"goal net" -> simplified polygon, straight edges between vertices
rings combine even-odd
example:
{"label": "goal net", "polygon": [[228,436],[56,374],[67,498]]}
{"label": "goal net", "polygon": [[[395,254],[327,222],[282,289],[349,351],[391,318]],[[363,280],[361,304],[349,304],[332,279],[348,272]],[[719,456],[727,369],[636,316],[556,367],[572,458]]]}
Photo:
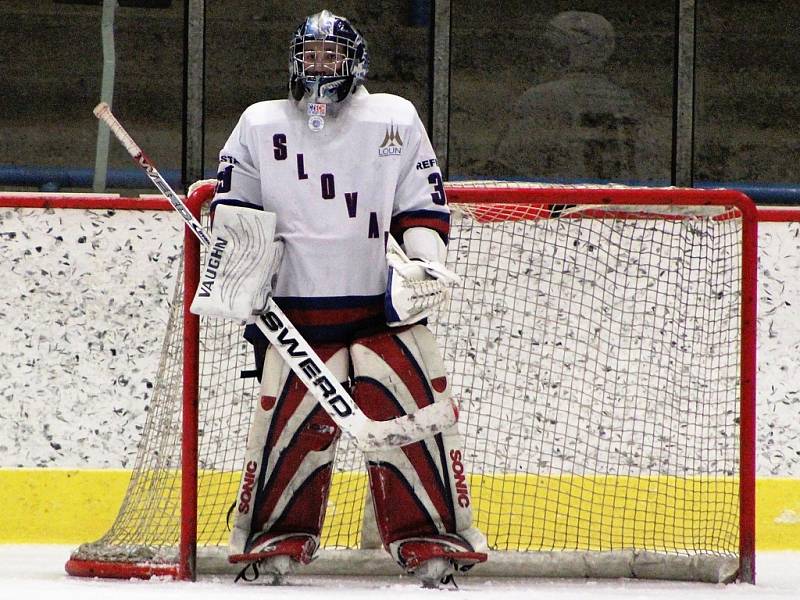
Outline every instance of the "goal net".
{"label": "goal net", "polygon": [[[448,262],[464,281],[431,325],[441,346],[458,401],[476,525],[488,536],[490,560],[469,575],[665,578],[710,581],[753,580],[756,221],[754,205],[743,195],[728,191],[602,187],[545,187],[497,182],[464,182],[447,186],[453,216]],[[185,295],[192,296],[200,261],[197,245],[187,237],[188,286],[178,282],[155,389],[127,494],[114,524],[101,539],[76,549],[66,567],[71,574],[119,577],[169,575],[183,578],[227,569],[228,514],[237,494],[251,410],[258,397],[252,357],[238,324],[205,318],[200,322],[186,311]],[[338,447],[320,558],[307,568],[312,573],[400,572],[380,546],[372,516],[363,457],[345,436]]]}

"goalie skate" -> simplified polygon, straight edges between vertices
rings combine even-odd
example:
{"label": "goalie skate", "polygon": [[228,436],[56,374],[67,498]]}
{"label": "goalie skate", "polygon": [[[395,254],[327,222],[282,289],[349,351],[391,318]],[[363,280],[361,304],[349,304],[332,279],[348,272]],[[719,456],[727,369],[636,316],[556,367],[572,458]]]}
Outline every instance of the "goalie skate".
{"label": "goalie skate", "polygon": [[425,588],[438,588],[441,584],[454,583],[453,576],[458,573],[466,572],[476,564],[487,561],[487,553],[470,551],[467,547],[445,540],[437,541],[420,538],[401,542],[397,550],[397,559],[407,572],[416,576]]}
{"label": "goalie skate", "polygon": [[294,571],[297,566],[309,564],[314,558],[318,543],[315,537],[307,534],[287,534],[272,537],[264,541],[256,539],[250,552],[229,555],[228,559],[231,564],[244,563],[244,566],[235,579],[235,581],[243,580],[249,582],[254,581],[264,574],[272,577],[272,583],[281,583],[283,579]]}

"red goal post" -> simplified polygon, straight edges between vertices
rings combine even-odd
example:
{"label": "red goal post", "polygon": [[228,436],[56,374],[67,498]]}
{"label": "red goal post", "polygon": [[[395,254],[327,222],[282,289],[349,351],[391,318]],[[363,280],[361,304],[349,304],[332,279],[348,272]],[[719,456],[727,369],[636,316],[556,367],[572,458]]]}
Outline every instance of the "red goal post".
{"label": "red goal post", "polygon": [[[660,188],[542,186],[500,182],[465,182],[446,185],[454,221],[449,260],[466,281],[450,308],[433,323],[461,403],[476,521],[489,537],[492,549],[489,563],[473,574],[635,577],[754,581],[755,477],[755,357],[757,218],[755,207],[745,195],[733,191]],[[128,493],[114,525],[100,541],[82,546],[66,565],[70,574],[127,577],[165,574],[187,579],[224,568],[225,514],[236,493],[251,390],[238,375],[249,367],[247,348],[219,323],[202,323],[184,309],[189,303],[176,294],[153,400]],[[322,557],[310,566],[320,572],[351,572],[360,560],[397,572],[376,546],[357,452],[344,442],[339,452]],[[41,194],[0,198],[0,206],[172,209],[166,200]],[[187,232],[184,298],[191,298],[199,269],[199,243]],[[159,449],[159,462],[153,462],[153,444],[182,422],[184,448]],[[212,424],[219,421],[236,434],[231,440]],[[209,406],[209,397],[218,398],[225,406]],[[198,214],[203,192],[193,199]],[[219,356],[235,357],[231,366]]]}

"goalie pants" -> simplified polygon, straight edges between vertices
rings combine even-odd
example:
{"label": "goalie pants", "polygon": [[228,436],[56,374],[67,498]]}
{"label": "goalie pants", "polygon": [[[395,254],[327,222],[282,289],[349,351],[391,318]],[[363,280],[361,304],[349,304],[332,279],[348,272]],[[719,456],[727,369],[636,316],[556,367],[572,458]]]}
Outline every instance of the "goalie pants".
{"label": "goalie pants", "polygon": [[[231,554],[258,552],[277,536],[292,533],[308,534],[318,540],[323,526],[335,454],[340,431],[320,405],[285,364],[273,347],[267,351],[261,382],[261,398],[254,415],[248,438],[245,466],[236,504],[230,547]],[[485,551],[485,538],[472,525],[472,515],[459,434],[456,428],[410,445],[365,453],[375,522],[382,545],[391,552],[397,545],[393,542],[414,538],[446,538],[474,551]],[[341,382],[350,380],[353,399],[371,420],[384,420],[405,414],[434,402],[449,401],[450,389],[435,339],[425,326],[415,325],[402,331],[392,330],[357,340],[349,346],[316,345],[315,350]]]}

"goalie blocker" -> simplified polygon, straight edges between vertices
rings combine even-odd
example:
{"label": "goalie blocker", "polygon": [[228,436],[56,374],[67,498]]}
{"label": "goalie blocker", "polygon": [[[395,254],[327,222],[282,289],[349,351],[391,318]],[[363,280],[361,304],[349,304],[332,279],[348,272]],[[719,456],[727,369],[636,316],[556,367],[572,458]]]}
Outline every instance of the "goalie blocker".
{"label": "goalie blocker", "polygon": [[282,242],[274,240],[276,219],[274,213],[222,204],[216,208],[211,241],[191,310],[195,314],[212,317],[246,320],[265,309],[281,259],[283,248]]}

